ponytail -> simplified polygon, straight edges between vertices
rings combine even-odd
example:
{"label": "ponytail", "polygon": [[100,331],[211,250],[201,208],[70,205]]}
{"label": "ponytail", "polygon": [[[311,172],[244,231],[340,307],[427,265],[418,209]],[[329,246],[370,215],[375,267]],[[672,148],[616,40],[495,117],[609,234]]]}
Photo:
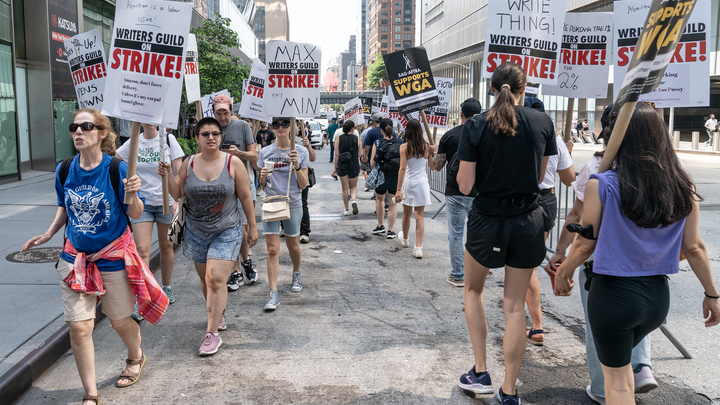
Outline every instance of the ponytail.
{"label": "ponytail", "polygon": [[498,91],[495,104],[488,111],[486,119],[491,130],[496,133],[508,136],[515,136],[517,121],[515,114],[515,95],[522,94],[526,81],[525,73],[519,65],[511,62],[505,62],[497,68],[493,74],[491,84],[492,88]]}

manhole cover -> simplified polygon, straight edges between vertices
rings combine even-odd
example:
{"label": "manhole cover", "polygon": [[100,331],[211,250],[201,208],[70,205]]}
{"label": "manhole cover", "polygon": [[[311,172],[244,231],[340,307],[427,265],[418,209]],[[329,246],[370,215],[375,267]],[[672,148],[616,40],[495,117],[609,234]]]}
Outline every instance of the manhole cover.
{"label": "manhole cover", "polygon": [[57,261],[62,251],[62,248],[56,247],[48,247],[44,248],[31,249],[24,252],[15,252],[10,254],[6,257],[6,261],[18,263],[52,263]]}

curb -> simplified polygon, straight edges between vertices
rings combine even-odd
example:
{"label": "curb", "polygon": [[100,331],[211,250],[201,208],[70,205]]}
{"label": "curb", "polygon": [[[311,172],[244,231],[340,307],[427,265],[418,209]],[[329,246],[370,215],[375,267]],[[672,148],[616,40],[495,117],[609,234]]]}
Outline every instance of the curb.
{"label": "curb", "polygon": [[675,149],[676,153],[682,153],[699,155],[716,156],[720,156],[720,152],[708,151],[693,150],[681,149]]}
{"label": "curb", "polygon": [[[69,325],[66,324],[54,333],[37,348],[32,351],[8,371],[0,377],[0,404],[11,404],[22,396],[25,391],[32,386],[33,382],[38,378],[58,360],[71,348],[69,332]],[[160,251],[159,247],[151,253],[150,262],[151,269],[158,269],[160,260]],[[96,305],[96,325],[106,317],[101,310],[101,302]],[[175,251],[180,245],[175,245]]]}

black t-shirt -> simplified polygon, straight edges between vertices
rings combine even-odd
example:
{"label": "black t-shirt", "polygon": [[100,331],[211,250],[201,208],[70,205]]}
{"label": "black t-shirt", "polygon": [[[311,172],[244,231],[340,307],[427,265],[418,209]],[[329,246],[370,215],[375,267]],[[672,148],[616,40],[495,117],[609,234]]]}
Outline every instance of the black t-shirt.
{"label": "black t-shirt", "polygon": [[276,140],[276,137],[273,131],[272,131],[268,129],[264,130],[258,130],[256,137],[256,142],[262,146],[262,147],[266,147]]}
{"label": "black t-shirt", "polygon": [[[438,154],[446,154],[446,166],[449,165],[453,157],[457,152],[462,132],[463,125],[455,127],[445,133],[439,142],[438,147]],[[447,183],[445,189],[445,196],[464,196],[456,186]]]}
{"label": "black t-shirt", "polygon": [[[487,112],[470,118],[463,126],[458,151],[460,161],[476,162],[475,186],[479,196],[501,198],[538,193],[541,168],[543,157],[558,154],[554,137],[554,125],[548,115],[523,106],[516,106],[515,111],[517,121],[516,132],[514,136],[493,133],[486,122]],[[479,199],[475,199],[474,208],[479,203]]]}

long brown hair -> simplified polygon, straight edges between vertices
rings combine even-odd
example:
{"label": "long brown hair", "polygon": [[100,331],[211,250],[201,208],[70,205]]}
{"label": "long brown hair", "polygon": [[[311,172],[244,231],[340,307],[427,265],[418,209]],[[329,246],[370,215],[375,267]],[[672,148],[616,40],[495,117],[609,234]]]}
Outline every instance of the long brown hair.
{"label": "long brown hair", "polygon": [[488,111],[486,120],[491,130],[496,133],[511,136],[515,135],[515,128],[517,124],[515,113],[515,95],[523,94],[526,83],[526,77],[525,73],[519,65],[511,62],[505,62],[494,71],[491,82],[492,88],[498,91],[494,105]]}
{"label": "long brown hair", "polygon": [[404,142],[407,146],[406,152],[407,158],[422,158],[425,154],[427,142],[424,140],[422,127],[419,121],[415,119],[410,119],[407,124],[404,137]]}
{"label": "long brown hair", "polygon": [[116,135],[113,131],[110,120],[99,111],[100,110],[89,108],[85,108],[76,111],[73,116],[73,121],[79,113],[88,113],[92,115],[94,119],[94,124],[101,130],[106,132],[106,136],[101,141],[101,151],[111,156],[114,156],[116,151],[115,143]]}

